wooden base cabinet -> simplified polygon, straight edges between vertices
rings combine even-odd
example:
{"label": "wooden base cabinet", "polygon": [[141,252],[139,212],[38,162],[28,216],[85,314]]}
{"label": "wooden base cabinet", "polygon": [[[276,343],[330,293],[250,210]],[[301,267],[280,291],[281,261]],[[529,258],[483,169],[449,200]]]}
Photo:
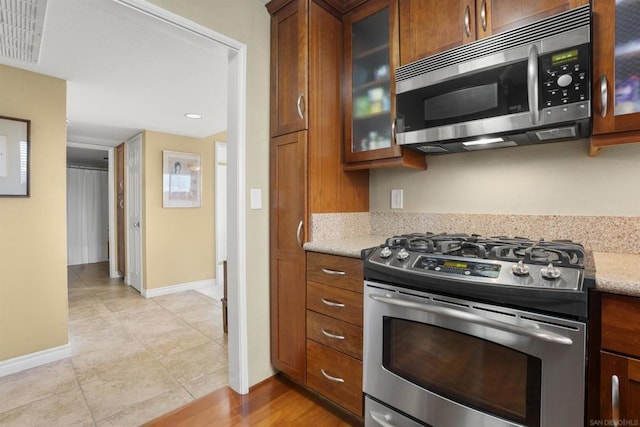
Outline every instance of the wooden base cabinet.
{"label": "wooden base cabinet", "polygon": [[593,426],[594,421],[605,423],[598,425],[640,426],[640,298],[609,294],[603,294],[601,298],[601,340],[600,363],[600,408],[599,419],[591,421]]}
{"label": "wooden base cabinet", "polygon": [[270,238],[270,255],[271,359],[273,366],[299,382],[304,382],[305,370],[305,285],[305,254],[302,248],[302,227],[305,217],[305,195],[306,191],[305,164],[307,141],[306,130],[273,138],[270,149],[271,215]]}
{"label": "wooden base cabinet", "polygon": [[[640,358],[633,358],[602,351],[601,355],[600,402],[601,419],[610,423],[604,425],[624,425],[635,426],[640,425]],[[616,420],[620,424],[613,424]]]}
{"label": "wooden base cabinet", "polygon": [[351,258],[308,252],[307,260],[307,385],[311,388],[357,416],[362,418],[363,412],[362,377],[363,326],[363,265],[360,259]]}

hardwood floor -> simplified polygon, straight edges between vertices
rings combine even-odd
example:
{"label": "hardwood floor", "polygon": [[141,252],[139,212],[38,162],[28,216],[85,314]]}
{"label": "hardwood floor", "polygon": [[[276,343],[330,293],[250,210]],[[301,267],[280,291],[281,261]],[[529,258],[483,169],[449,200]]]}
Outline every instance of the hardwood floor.
{"label": "hardwood floor", "polygon": [[222,426],[303,426],[323,427],[336,426],[363,426],[362,422],[358,419],[342,413],[309,392],[278,375],[276,375],[253,387],[247,395],[239,395],[228,387],[218,390],[168,414],[146,424],[145,427],[177,427]]}

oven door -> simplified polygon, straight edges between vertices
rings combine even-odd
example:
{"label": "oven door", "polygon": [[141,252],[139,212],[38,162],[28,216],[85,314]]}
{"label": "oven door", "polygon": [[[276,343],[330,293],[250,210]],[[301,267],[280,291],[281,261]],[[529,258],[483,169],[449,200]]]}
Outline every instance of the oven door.
{"label": "oven door", "polygon": [[364,392],[376,400],[431,426],[577,426],[584,424],[586,327],[584,323],[398,288],[365,281],[365,317]]}

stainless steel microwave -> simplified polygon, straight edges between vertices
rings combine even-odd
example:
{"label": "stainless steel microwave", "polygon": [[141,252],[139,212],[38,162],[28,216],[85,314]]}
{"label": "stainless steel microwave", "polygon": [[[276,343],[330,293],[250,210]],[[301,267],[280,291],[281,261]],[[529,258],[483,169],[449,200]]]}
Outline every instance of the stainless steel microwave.
{"label": "stainless steel microwave", "polygon": [[588,137],[591,131],[591,12],[589,4],[536,22],[446,51],[400,67],[396,69],[396,102],[397,114],[395,130],[397,144],[427,154],[442,154],[583,138]]}

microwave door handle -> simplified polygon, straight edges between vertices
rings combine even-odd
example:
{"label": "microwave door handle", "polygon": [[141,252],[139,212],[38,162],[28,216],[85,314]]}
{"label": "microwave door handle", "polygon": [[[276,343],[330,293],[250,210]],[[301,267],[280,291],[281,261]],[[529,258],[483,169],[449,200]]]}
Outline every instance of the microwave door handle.
{"label": "microwave door handle", "polygon": [[529,337],[552,343],[566,345],[571,345],[573,342],[571,338],[556,334],[552,332],[529,327],[512,325],[507,323],[451,308],[416,302],[400,298],[387,296],[375,295],[370,295],[370,298],[376,301],[405,308],[413,309],[437,315],[440,315],[488,327],[506,332]]}
{"label": "microwave door handle", "polygon": [[527,88],[529,109],[531,122],[534,125],[538,123],[540,118],[539,116],[538,101],[539,94],[538,93],[539,88],[538,73],[538,51],[537,47],[534,43],[529,49],[529,53],[527,71]]}

